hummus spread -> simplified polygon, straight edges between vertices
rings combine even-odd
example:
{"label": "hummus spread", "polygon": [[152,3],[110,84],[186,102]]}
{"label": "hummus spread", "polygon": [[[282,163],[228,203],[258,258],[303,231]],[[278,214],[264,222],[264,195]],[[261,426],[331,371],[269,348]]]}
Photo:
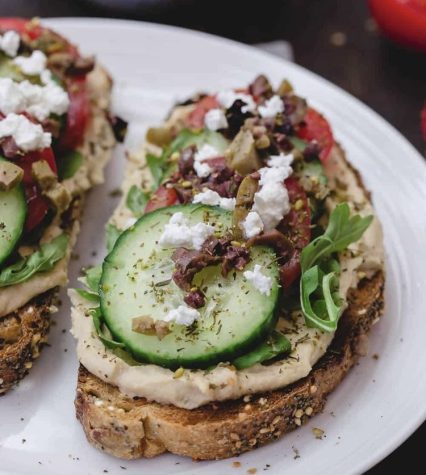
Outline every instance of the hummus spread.
{"label": "hummus spread", "polygon": [[[62,182],[74,197],[80,195],[93,186],[103,181],[103,169],[111,156],[112,149],[115,144],[115,139],[107,115],[109,107],[109,100],[112,84],[108,75],[100,66],[96,66],[94,70],[87,76],[87,84],[92,106],[92,117],[85,135],[85,140],[78,150],[85,158],[84,162],[74,176]],[[58,286],[63,286],[67,284],[67,272],[70,255],[79,231],[79,224],[76,220],[72,226],[67,253],[64,258],[57,262],[54,268],[47,272],[38,273],[23,283],[2,288],[0,292],[0,318],[18,309],[36,296]],[[46,241],[61,231],[59,226],[60,222],[59,216],[46,230],[41,240]]]}
{"label": "hummus spread", "polygon": [[[117,386],[122,393],[131,397],[138,396],[165,404],[170,404],[187,409],[193,409],[210,402],[238,398],[247,394],[268,391],[286,386],[308,375],[313,366],[326,351],[335,334],[307,327],[301,314],[295,315],[292,322],[281,318],[278,324],[292,343],[293,352],[285,359],[267,365],[257,364],[247,369],[238,371],[230,365],[220,364],[212,370],[186,370],[178,379],[173,371],[151,364],[129,365],[104,346],[97,336],[93,325],[92,317],[87,315],[91,304],[71,289],[70,294],[73,303],[72,316],[72,333],[77,340],[77,351],[80,362],[92,373],[104,381]],[[364,236],[341,257],[340,294],[345,298],[350,287],[356,287],[362,277],[383,268],[382,232],[379,221],[375,218]],[[344,160],[341,152],[336,146],[327,166],[327,171],[333,187],[338,187],[339,193],[327,203],[331,210],[343,198],[351,202],[358,212],[363,215],[374,214],[369,198],[359,185],[354,171]],[[147,183],[147,175],[144,162],[144,153],[130,157],[123,184],[124,196],[132,184]],[[122,201],[112,218],[112,223],[122,229],[128,226],[128,222],[133,216]],[[339,184],[335,178],[339,176]],[[339,196],[344,192],[345,196]]]}

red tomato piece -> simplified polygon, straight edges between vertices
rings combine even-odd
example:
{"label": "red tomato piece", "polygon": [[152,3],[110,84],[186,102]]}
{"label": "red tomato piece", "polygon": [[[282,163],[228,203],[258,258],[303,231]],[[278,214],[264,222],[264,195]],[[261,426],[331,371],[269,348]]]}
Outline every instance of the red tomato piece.
{"label": "red tomato piece", "polygon": [[215,96],[206,96],[199,101],[196,105],[194,109],[188,116],[186,120],[187,126],[191,128],[200,128],[204,127],[204,118],[207,112],[212,109],[219,107],[219,104]]}
{"label": "red tomato piece", "polygon": [[178,197],[176,191],[172,188],[167,188],[164,186],[160,186],[150,199],[147,204],[144,211],[147,213],[161,208],[173,205],[178,201]]}
{"label": "red tomato piece", "polygon": [[394,41],[404,46],[422,51],[426,51],[426,0],[369,0],[369,6],[372,14],[384,34]]}
{"label": "red tomato piece", "polygon": [[72,150],[76,148],[81,144],[90,116],[90,103],[86,85],[86,80],[85,76],[80,76],[76,77],[70,78],[67,81],[67,89],[70,101],[70,103],[67,115],[65,128],[61,133],[59,141],[59,148],[66,150]]}
{"label": "red tomato piece", "polygon": [[16,164],[20,166],[24,171],[23,184],[24,184],[28,210],[25,226],[25,231],[28,232],[34,229],[45,217],[49,209],[49,202],[45,197],[41,195],[40,191],[35,183],[31,172],[32,164],[37,161],[44,160],[48,163],[53,172],[57,175],[57,170],[55,158],[51,148],[45,148],[47,149],[27,153],[26,155],[15,160]]}
{"label": "red tomato piece", "polygon": [[298,129],[297,136],[302,139],[307,141],[316,140],[321,148],[320,159],[325,162],[327,159],[332,149],[335,142],[331,128],[327,120],[318,112],[315,109],[309,108],[304,118],[304,122],[305,124]]}
{"label": "red tomato piece", "polygon": [[41,35],[42,31],[42,27],[37,22],[22,18],[12,17],[0,17],[0,30],[13,30],[17,32],[21,35],[27,35],[30,40],[35,40]]}

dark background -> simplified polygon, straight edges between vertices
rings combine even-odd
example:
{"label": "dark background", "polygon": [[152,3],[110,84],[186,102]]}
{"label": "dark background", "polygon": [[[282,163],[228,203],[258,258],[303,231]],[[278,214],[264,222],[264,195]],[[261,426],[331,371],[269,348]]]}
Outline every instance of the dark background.
{"label": "dark background", "polygon": [[[296,62],[328,79],[363,101],[391,123],[424,155],[426,150],[426,145],[422,138],[420,128],[420,111],[426,97],[426,55],[400,49],[381,37],[369,15],[366,3],[362,0],[263,0],[259,1],[219,0],[165,0],[153,2],[161,6],[125,11],[107,10],[91,6],[89,0],[0,0],[0,16],[105,16],[147,20],[201,30],[247,43],[253,43],[284,39],[293,45]],[[391,455],[367,474],[378,475],[407,470],[408,466],[423,467],[423,452],[417,448],[423,446],[426,435],[425,423],[413,436]],[[416,472],[423,472],[419,467]]]}

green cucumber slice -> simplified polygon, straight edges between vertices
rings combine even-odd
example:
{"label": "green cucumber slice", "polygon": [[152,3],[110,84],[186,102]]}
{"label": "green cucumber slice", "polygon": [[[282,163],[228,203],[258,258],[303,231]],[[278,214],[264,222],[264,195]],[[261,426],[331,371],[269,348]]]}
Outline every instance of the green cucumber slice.
{"label": "green cucumber slice", "polygon": [[[27,208],[23,186],[20,184],[9,190],[5,191],[0,191],[0,265],[7,259],[14,250],[18,241],[22,235],[26,218]],[[5,160],[0,157],[0,161]]]}
{"label": "green cucumber slice", "polygon": [[264,274],[272,279],[273,285],[269,296],[262,294],[248,282],[240,271],[230,272],[226,278],[221,276],[219,266],[206,267],[194,277],[194,285],[198,285],[205,291],[206,305],[199,309],[200,317],[192,327],[174,324],[171,333],[160,340],[154,335],[145,335],[132,331],[132,318],[148,315],[155,320],[162,320],[169,310],[183,304],[184,291],[178,288],[171,278],[174,267],[171,257],[174,249],[163,249],[158,243],[165,225],[174,213],[183,212],[190,224],[205,222],[215,227],[221,234],[232,228],[232,214],[217,207],[198,205],[181,205],[161,209],[145,215],[119,237],[113,249],[104,262],[100,284],[100,305],[105,322],[116,341],[122,342],[135,359],[144,362],[149,362],[173,369],[180,367],[205,368],[222,361],[231,361],[252,348],[269,334],[275,324],[279,290],[279,277],[275,253],[271,248],[258,246],[251,249],[251,260],[244,270],[253,270],[255,264],[261,264]]}

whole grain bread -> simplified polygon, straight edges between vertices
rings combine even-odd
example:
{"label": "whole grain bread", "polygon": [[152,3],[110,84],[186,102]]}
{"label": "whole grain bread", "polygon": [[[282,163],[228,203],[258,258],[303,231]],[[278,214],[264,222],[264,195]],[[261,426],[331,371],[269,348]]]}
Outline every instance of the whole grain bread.
{"label": "whole grain bread", "polygon": [[[381,269],[370,278],[361,279],[357,288],[349,290],[348,305],[339,322],[338,329],[330,346],[324,355],[315,365],[308,376],[284,388],[235,400],[213,403],[191,410],[150,402],[143,398],[128,398],[115,387],[101,380],[89,372],[80,364],[75,403],[77,417],[82,425],[88,441],[101,450],[123,459],[135,459],[143,457],[153,457],[165,452],[188,456],[196,460],[212,460],[235,456],[270,442],[306,423],[312,416],[322,411],[328,395],[341,381],[361,355],[365,355],[369,329],[383,314],[385,273]],[[365,189],[358,171],[347,161],[343,150],[337,145],[334,152],[351,168],[358,183],[369,198],[369,192]]]}
{"label": "whole grain bread", "polygon": [[237,400],[209,404],[193,410],[182,409],[171,405],[163,405],[140,398],[127,398],[117,388],[102,381],[80,366],[75,404],[77,417],[81,422],[88,441],[101,450],[118,457],[126,459],[153,457],[167,451],[172,453],[191,457],[197,460],[221,459],[238,455],[272,441],[297,428],[323,409],[328,395],[341,381],[360,356],[365,354],[368,331],[381,315],[384,307],[383,293],[384,285],[384,272],[377,272],[372,279],[363,279],[357,289],[350,290],[349,305],[341,319],[334,339],[326,354],[318,361],[308,376],[285,388]]}
{"label": "whole grain bread", "polygon": [[[50,325],[50,315],[57,310],[56,305],[59,288],[55,287],[35,297],[15,311],[7,315],[0,317],[0,395],[5,393],[19,382],[28,372],[33,365],[33,361],[39,357],[41,349],[47,342]],[[96,120],[104,122],[104,129],[109,127],[108,110],[112,81],[107,72],[101,67],[97,66],[91,75],[88,85],[93,108],[92,131]],[[61,217],[61,228],[75,239],[79,230],[79,225],[83,210],[85,193],[88,189],[90,184],[87,177],[85,177],[84,191],[77,194],[68,210]],[[87,134],[82,146],[89,154],[89,149],[94,156],[105,153],[105,157],[101,164],[105,165],[112,153],[113,141],[105,135],[105,130],[99,129],[99,136],[93,133]],[[92,176],[90,180],[96,183],[100,180],[98,176]],[[96,138],[105,143],[96,143]]]}

